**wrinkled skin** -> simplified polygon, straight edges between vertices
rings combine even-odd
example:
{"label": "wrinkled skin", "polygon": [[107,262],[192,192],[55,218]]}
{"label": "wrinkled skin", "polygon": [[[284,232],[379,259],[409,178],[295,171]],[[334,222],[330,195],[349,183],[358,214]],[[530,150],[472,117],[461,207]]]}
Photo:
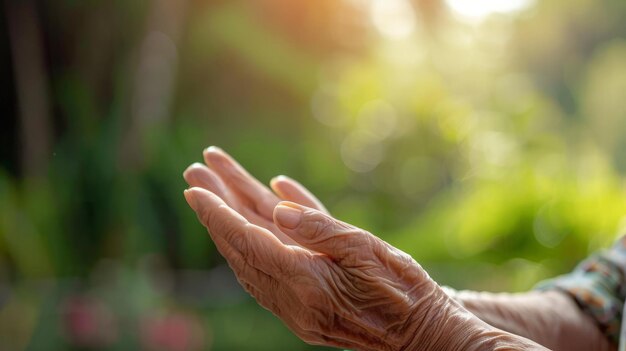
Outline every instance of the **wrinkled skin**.
{"label": "wrinkled skin", "polygon": [[597,328],[593,319],[582,311],[571,297],[560,291],[534,291],[513,294],[466,291],[457,292],[454,296],[465,308],[490,325],[527,338],[555,351],[607,351],[616,350],[616,346],[611,344],[608,338]]}
{"label": "wrinkled skin", "polygon": [[186,200],[196,212],[201,223],[206,226],[220,253],[224,256],[243,287],[263,306],[279,317],[295,334],[308,343],[363,350],[546,350],[531,341],[495,328],[479,319],[446,294],[410,256],[391,246],[368,232],[332,218],[317,199],[297,182],[285,177],[276,178],[271,182],[272,192],[251,176],[229,156],[219,149],[211,148],[203,153],[207,166],[194,164],[183,173],[191,188],[185,191]]}

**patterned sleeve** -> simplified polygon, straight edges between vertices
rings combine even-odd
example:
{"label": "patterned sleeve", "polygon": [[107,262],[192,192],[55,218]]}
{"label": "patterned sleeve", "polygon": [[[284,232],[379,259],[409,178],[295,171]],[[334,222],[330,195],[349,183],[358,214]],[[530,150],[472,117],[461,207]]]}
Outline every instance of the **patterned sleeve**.
{"label": "patterned sleeve", "polygon": [[601,330],[616,346],[619,342],[620,332],[624,302],[626,294],[626,235],[616,242],[612,248],[595,254],[579,264],[571,273],[540,283],[536,288],[540,290],[558,289],[567,293],[576,301],[580,308],[594,319]]}

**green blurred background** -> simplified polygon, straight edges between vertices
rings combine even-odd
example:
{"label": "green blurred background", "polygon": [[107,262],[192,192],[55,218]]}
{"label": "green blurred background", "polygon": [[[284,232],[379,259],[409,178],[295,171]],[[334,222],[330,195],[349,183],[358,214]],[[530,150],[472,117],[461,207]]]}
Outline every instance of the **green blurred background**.
{"label": "green blurred background", "polygon": [[184,200],[182,172],[209,144],[221,146],[264,182],[281,173],[299,180],[316,194],[336,217],[365,228],[412,255],[439,283],[459,288],[498,291],[524,291],[539,281],[567,271],[590,252],[609,245],[625,226],[626,116],[626,1],[614,0],[525,1],[447,0],[320,0],[305,2],[282,0],[231,1],[222,0],[54,1],[4,0],[0,20],[1,123],[0,134],[0,350],[322,350],[303,343],[243,292]]}

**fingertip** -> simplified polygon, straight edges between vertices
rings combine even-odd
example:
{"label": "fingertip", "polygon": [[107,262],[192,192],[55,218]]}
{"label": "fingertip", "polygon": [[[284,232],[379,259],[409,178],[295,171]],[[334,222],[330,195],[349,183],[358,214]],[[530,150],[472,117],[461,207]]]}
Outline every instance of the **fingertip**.
{"label": "fingertip", "polygon": [[210,159],[210,155],[215,153],[215,151],[211,149],[213,147],[209,147],[203,151],[203,156],[204,160],[208,163]]}
{"label": "fingertip", "polygon": [[[200,199],[213,202],[223,202],[220,197],[216,195],[212,192],[201,187],[198,187],[194,186],[186,190],[188,193],[192,194],[193,198]],[[195,200],[198,202],[201,200]]]}
{"label": "fingertip", "polygon": [[284,228],[290,229],[294,229],[300,224],[302,215],[302,207],[290,202],[283,201],[276,206],[274,210],[274,219],[276,223],[280,226]]}
{"label": "fingertip", "polygon": [[192,191],[190,190],[192,189],[185,189],[183,192],[183,194],[187,202],[191,208],[195,211],[197,211],[197,200]]}
{"label": "fingertip", "polygon": [[216,146],[210,146],[204,150],[206,151],[204,152],[209,153],[217,153],[222,152],[224,151],[220,148]]}
{"label": "fingertip", "polygon": [[290,179],[290,178],[284,175],[279,175],[273,178],[272,178],[271,182],[277,183],[289,181]]}
{"label": "fingertip", "polygon": [[209,147],[203,151],[203,155],[205,159],[211,159],[222,158],[226,157],[226,153],[220,148],[215,146],[210,146],[212,147]]}
{"label": "fingertip", "polygon": [[274,177],[271,179],[270,180],[269,185],[270,183],[270,187],[274,188],[274,187],[277,183],[277,182],[281,181],[277,178],[279,178],[279,176],[275,177]]}
{"label": "fingertip", "polygon": [[189,175],[191,168],[192,170],[193,164],[189,166],[183,171],[183,173],[182,174],[184,179],[187,180],[188,180]]}
{"label": "fingertip", "polygon": [[280,197],[284,197],[285,193],[283,189],[282,190],[283,185],[287,182],[287,177],[283,175],[280,175],[275,177],[270,180],[270,186]]}
{"label": "fingertip", "polygon": [[187,168],[190,169],[196,169],[198,168],[203,169],[207,167],[203,164],[199,162],[194,162]]}
{"label": "fingertip", "polygon": [[285,207],[289,208],[293,208],[299,210],[301,210],[299,205],[290,201],[280,201],[275,206],[273,211],[272,216],[274,223],[280,226],[281,222],[279,218],[278,219],[279,212],[281,212]]}
{"label": "fingertip", "polygon": [[196,162],[195,162],[188,166],[183,173],[183,177],[187,180],[191,178],[190,177],[193,173],[194,170],[197,169],[205,167],[205,166],[200,163]]}
{"label": "fingertip", "polygon": [[207,165],[213,168],[217,166],[224,166],[227,159],[226,153],[222,149],[212,146],[208,148],[203,152],[204,159]]}

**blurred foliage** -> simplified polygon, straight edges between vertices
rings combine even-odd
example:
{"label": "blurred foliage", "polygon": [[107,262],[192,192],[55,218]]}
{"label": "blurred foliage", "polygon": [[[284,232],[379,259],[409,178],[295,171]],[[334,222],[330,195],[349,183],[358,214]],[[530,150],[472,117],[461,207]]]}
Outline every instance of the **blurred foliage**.
{"label": "blurred foliage", "polygon": [[[284,0],[238,1],[6,1],[2,18],[2,71],[6,76],[0,175],[0,345],[3,350],[276,350],[310,350],[322,348],[305,345],[243,292],[184,201],[182,171],[190,163],[200,160],[203,147],[219,144],[264,182],[281,173],[299,180],[321,198],[336,217],[369,230],[412,255],[440,283],[459,288],[500,291],[524,291],[543,279],[568,271],[587,254],[610,244],[624,226],[626,157],[626,60],[626,3],[616,0],[526,1],[527,8],[478,16],[456,1],[420,0],[325,0],[303,3]],[[491,2],[474,1],[474,11]]]}

